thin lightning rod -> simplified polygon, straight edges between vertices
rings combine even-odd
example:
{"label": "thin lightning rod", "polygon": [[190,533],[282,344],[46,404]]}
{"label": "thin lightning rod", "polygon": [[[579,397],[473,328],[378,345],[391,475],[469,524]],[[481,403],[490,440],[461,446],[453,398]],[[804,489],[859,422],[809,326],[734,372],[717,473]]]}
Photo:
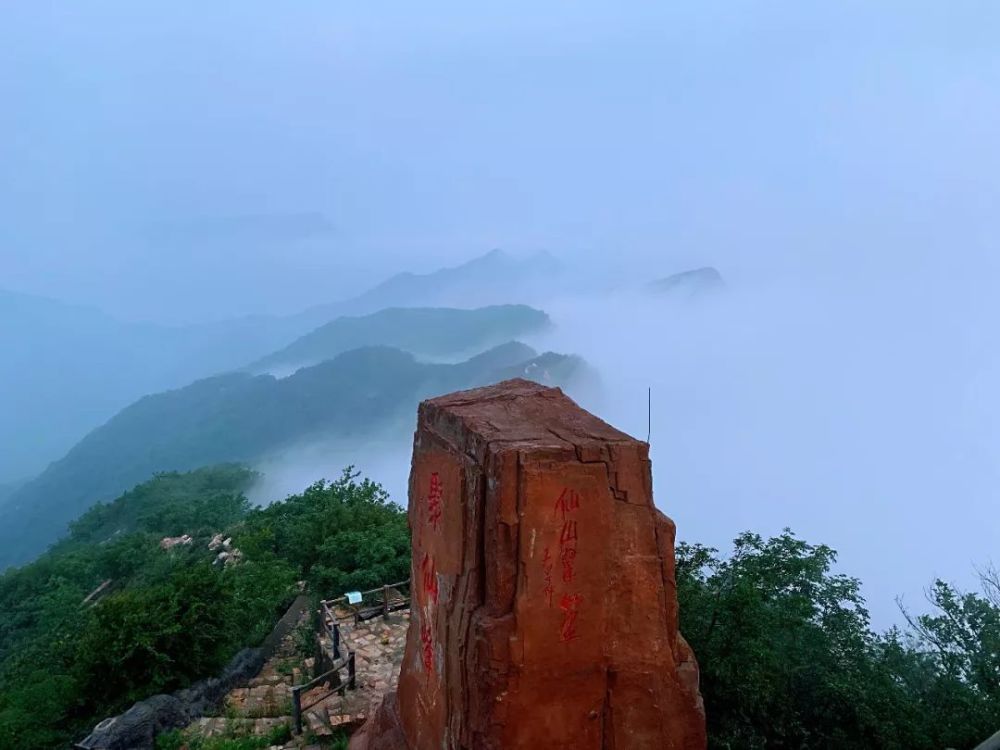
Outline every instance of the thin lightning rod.
{"label": "thin lightning rod", "polygon": [[650,441],[651,431],[651,387],[647,387],[647,443],[651,442]]}

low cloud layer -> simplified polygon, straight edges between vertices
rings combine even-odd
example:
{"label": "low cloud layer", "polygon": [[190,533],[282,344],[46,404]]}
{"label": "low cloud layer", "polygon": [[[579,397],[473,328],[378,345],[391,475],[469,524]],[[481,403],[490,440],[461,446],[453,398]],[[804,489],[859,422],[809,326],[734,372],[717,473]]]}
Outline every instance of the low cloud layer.
{"label": "low cloud layer", "polygon": [[[995,385],[1000,375],[994,305],[980,295],[987,280],[964,277],[932,278],[903,274],[848,281],[807,277],[760,280],[686,305],[636,295],[552,300],[549,309],[557,327],[548,339],[530,343],[579,352],[599,370],[603,387],[575,394],[583,404],[617,426],[642,439],[650,428],[657,504],[677,521],[680,538],[726,548],[734,535],[745,528],[767,534],[789,526],[809,541],[827,543],[840,551],[841,570],[862,578],[876,622],[897,620],[895,596],[919,606],[923,588],[936,576],[971,586],[975,565],[987,562],[1000,529],[997,507],[1000,398]],[[652,421],[647,428],[647,387],[652,388]]]}
{"label": "low cloud layer", "polygon": [[[531,345],[584,355],[599,371],[605,387],[576,394],[585,405],[638,437],[646,434],[646,388],[652,387],[652,441],[657,500],[678,522],[682,538],[721,546],[743,528],[772,533],[785,526],[840,549],[843,569],[862,578],[877,618],[891,621],[897,593],[913,602],[935,574],[963,583],[996,545],[1000,414],[997,313],[1000,176],[1000,7],[976,0],[813,3],[704,0],[663,3],[578,2],[297,4],[276,12],[271,3],[209,4],[188,0],[156,5],[105,1],[73,4],[12,3],[0,12],[0,96],[10,116],[0,120],[0,159],[14,179],[0,181],[0,287],[98,306],[122,318],[189,323],[253,313],[287,313],[345,298],[401,269],[424,273],[497,247],[517,252],[551,250],[594,291],[583,295],[553,276],[541,297],[498,285],[499,301],[535,303],[558,325]],[[404,430],[385,445],[322,447],[272,461],[259,499],[270,499],[355,463],[401,497],[411,436]],[[726,295],[681,308],[608,288],[634,289],[669,272],[715,263],[729,283]]]}

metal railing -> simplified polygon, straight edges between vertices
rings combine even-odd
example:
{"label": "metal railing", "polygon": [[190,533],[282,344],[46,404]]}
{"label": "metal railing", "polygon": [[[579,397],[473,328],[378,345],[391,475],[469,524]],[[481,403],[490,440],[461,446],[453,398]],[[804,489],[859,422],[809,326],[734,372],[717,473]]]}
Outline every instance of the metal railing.
{"label": "metal railing", "polygon": [[[401,589],[409,589],[411,581],[405,580],[397,583],[385,584],[380,587],[361,592],[361,602],[358,606],[349,603],[346,595],[329,600],[324,600],[320,602],[322,616],[325,624],[351,620],[356,624],[380,615],[386,618],[393,612],[409,608],[410,604],[410,596],[402,594]],[[337,605],[349,607],[350,611],[348,615],[338,617],[333,610]],[[364,603],[365,597],[381,594],[380,600],[366,607]],[[396,592],[398,596],[393,599],[392,592]],[[328,635],[333,639],[328,627]]]}
{"label": "metal railing", "polygon": [[[333,691],[329,691],[316,698],[306,705],[302,706],[302,694],[319,684],[335,676],[339,685],[335,690],[341,697],[345,696],[347,689],[356,690],[356,670],[355,653],[351,650],[347,655],[336,659],[332,668],[326,672],[301,685],[292,687],[292,716],[295,734],[302,734],[302,720],[303,712],[326,699]],[[347,667],[347,679],[346,683],[340,678],[340,671]]]}
{"label": "metal railing", "polygon": [[[321,600],[319,611],[321,626],[330,643],[332,654],[332,664],[330,669],[305,683],[292,687],[292,714],[294,730],[298,735],[302,733],[304,712],[326,699],[335,691],[343,698],[348,690],[355,690],[357,685],[355,653],[346,641],[341,631],[341,625],[351,622],[356,624],[380,615],[386,618],[393,612],[410,607],[410,596],[402,594],[401,589],[409,589],[410,581],[406,580],[361,592],[361,601],[357,604],[350,604],[346,595],[329,600]],[[303,705],[302,700],[304,694],[321,683],[336,680],[336,686],[311,700],[308,704]],[[337,615],[337,608],[348,610],[346,614]],[[341,671],[346,668],[346,681],[341,676]],[[372,602],[365,607],[366,596]]]}

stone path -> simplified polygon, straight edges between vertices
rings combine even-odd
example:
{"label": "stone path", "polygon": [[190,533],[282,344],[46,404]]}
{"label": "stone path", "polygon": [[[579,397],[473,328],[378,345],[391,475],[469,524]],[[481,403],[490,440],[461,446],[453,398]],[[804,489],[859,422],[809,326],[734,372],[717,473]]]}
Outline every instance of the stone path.
{"label": "stone path", "polygon": [[[356,625],[346,612],[340,612],[342,649],[353,649],[355,654],[357,690],[346,690],[343,697],[338,694],[336,684],[325,682],[302,694],[303,718],[303,734],[273,748],[313,748],[340,731],[350,732],[357,728],[380,703],[385,693],[395,687],[400,670],[409,620],[409,610],[391,613],[388,620],[378,617]],[[234,689],[227,695],[221,716],[203,717],[187,728],[186,733],[206,737],[264,736],[279,726],[292,726],[292,686],[309,682],[313,673],[313,659],[303,659],[296,650],[294,630],[283,642],[276,653],[247,687]],[[326,650],[333,651],[325,637],[320,642]]]}

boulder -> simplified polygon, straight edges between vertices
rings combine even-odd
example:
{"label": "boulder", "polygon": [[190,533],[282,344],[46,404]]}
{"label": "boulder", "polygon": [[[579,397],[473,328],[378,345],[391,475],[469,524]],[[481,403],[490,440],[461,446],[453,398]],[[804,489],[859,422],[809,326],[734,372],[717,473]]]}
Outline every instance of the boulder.
{"label": "boulder", "polygon": [[189,535],[185,534],[177,537],[164,537],[159,544],[161,549],[165,550],[169,550],[177,546],[181,546],[190,545],[194,539]]}
{"label": "boulder", "polygon": [[136,703],[122,715],[103,720],[77,747],[99,750],[154,750],[156,736],[162,732],[187,726],[191,721],[219,704],[229,690],[246,682],[260,671],[264,663],[262,649],[248,648],[237,653],[219,676],[200,681],[171,695],[160,694]]}
{"label": "boulder", "polygon": [[705,722],[694,655],[678,632],[674,566],[674,524],[653,506],[648,447],[583,410],[558,390],[520,379],[433,399],[420,404],[409,487],[409,519],[412,535],[412,612],[399,684],[351,741],[351,750],[513,750],[534,748],[588,750],[644,748],[691,750],[705,748]]}
{"label": "boulder", "polygon": [[99,750],[150,750],[154,748],[156,735],[164,731],[185,726],[190,719],[183,701],[173,696],[160,694],[135,704],[122,715],[101,721],[89,736],[77,746]]}

